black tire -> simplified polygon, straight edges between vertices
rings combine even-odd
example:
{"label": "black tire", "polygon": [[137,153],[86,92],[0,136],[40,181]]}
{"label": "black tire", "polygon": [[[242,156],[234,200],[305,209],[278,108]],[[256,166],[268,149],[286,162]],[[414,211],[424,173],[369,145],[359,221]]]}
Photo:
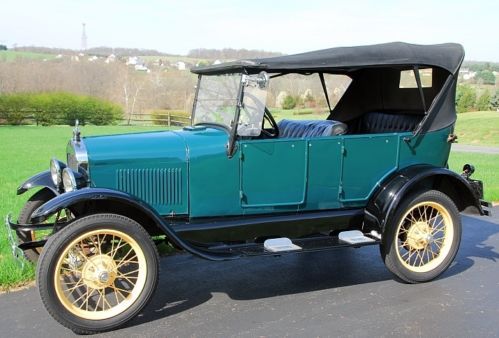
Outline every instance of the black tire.
{"label": "black tire", "polygon": [[[18,217],[18,223],[25,224],[31,224],[30,219],[33,212],[48,201],[55,197],[55,194],[51,190],[47,188],[43,188],[34,194],[25,204],[20,213]],[[37,248],[24,251],[25,257],[30,261],[34,263],[38,261],[42,248]],[[33,232],[26,232],[16,231],[20,243],[28,242],[35,240]]]}
{"label": "black tire", "polygon": [[380,250],[386,266],[395,276],[408,283],[416,283],[425,282],[435,279],[446,270],[455,258],[460,245],[462,228],[460,214],[453,201],[446,195],[439,191],[432,190],[416,193],[404,199],[392,218],[387,222]]}
{"label": "black tire", "polygon": [[[159,257],[155,246],[148,233],[136,222],[124,216],[113,214],[94,214],[77,220],[50,237],[41,255],[37,269],[37,284],[42,302],[49,313],[55,320],[78,334],[89,334],[111,330],[121,326],[134,317],[144,308],[154,293],[159,278]],[[132,264],[132,273],[119,271],[123,261],[131,263],[124,264],[122,268]],[[123,292],[118,292],[116,288],[123,288],[127,285],[134,285],[123,297]],[[116,254],[129,250],[118,263]],[[130,250],[126,246],[120,251],[120,243],[128,243]],[[71,302],[86,291],[80,301]],[[75,285],[81,285],[74,290],[70,291]],[[106,310],[105,301],[109,308]],[[102,294],[102,306],[100,306]]]}

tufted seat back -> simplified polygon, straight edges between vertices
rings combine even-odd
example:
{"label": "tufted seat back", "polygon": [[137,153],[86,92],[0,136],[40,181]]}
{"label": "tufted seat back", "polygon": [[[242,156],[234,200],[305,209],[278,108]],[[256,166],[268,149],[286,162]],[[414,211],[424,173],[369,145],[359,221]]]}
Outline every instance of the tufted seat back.
{"label": "tufted seat back", "polygon": [[283,120],[278,123],[279,133],[279,137],[284,138],[309,138],[325,136],[341,135],[347,133],[347,125],[341,122],[332,120]]}
{"label": "tufted seat back", "polygon": [[369,112],[362,116],[359,122],[359,133],[387,133],[398,132],[413,131],[422,119],[424,115],[392,113],[374,112]]}

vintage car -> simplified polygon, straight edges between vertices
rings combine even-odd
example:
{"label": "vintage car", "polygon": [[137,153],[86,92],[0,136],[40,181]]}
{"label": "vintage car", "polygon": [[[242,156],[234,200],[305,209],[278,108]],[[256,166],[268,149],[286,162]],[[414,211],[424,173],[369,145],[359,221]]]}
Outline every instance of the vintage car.
{"label": "vintage car", "polygon": [[[82,137],[77,127],[67,147],[67,162],[51,159],[50,170],[37,174],[19,186],[17,194],[38,188],[20,213],[17,222],[7,219],[14,254],[37,262],[37,284],[42,301],[49,313],[63,325],[78,333],[90,333],[113,329],[124,324],[140,312],[153,294],[158,280],[158,255],[154,240],[163,240],[184,251],[209,260],[225,261],[247,256],[278,255],[377,244],[386,267],[400,280],[408,283],[429,282],[446,270],[456,256],[461,238],[460,211],[469,211],[487,216],[489,204],[483,201],[482,182],[469,178],[475,168],[468,164],[461,175],[447,169],[449,153],[454,140],[456,82],[465,51],[459,44],[421,45],[389,43],[378,45],[329,49],[294,55],[231,62],[192,69],[199,78],[192,111],[192,125],[177,130],[105,136]],[[268,85],[282,77],[288,77],[291,85],[295,74],[316,77],[323,90],[329,113],[322,121],[285,119],[277,123],[266,104]],[[347,76],[351,82],[335,106],[331,107],[325,76],[332,74]],[[412,86],[401,86],[401,74],[409,73],[414,82]],[[431,75],[430,81],[421,78],[423,73]]]}

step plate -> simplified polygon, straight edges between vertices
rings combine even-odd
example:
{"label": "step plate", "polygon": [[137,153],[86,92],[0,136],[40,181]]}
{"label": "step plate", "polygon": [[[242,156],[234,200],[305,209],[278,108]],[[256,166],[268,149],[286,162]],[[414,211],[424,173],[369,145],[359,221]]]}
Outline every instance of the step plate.
{"label": "step plate", "polygon": [[303,249],[300,246],[293,244],[291,240],[288,238],[275,238],[273,239],[269,239],[264,242],[264,248],[266,251],[273,252],[277,252],[294,251]]}
{"label": "step plate", "polygon": [[376,241],[374,239],[366,236],[360,231],[358,230],[352,230],[350,231],[345,231],[340,233],[338,237],[340,241],[354,245],[359,244],[372,242]]}

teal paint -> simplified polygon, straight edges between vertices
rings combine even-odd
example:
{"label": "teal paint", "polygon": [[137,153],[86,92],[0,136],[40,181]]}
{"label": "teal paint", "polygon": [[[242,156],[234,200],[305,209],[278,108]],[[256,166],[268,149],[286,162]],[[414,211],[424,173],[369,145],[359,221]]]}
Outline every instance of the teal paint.
{"label": "teal paint", "polygon": [[253,140],[240,142],[241,164],[241,189],[241,204],[242,208],[255,207],[288,206],[304,204],[308,172],[307,171],[307,162],[308,152],[307,141],[303,139],[272,139],[270,140]]}
{"label": "teal paint", "polygon": [[85,138],[89,159],[89,169],[92,186],[122,190],[137,196],[153,206],[163,216],[172,213],[200,217],[259,214],[282,212],[324,210],[348,207],[364,207],[381,181],[398,169],[421,163],[442,167],[446,165],[450,149],[447,137],[452,130],[451,126],[408,141],[403,140],[411,137],[412,133],[402,133],[336,136],[307,139],[288,139],[242,140],[237,142],[234,156],[230,159],[227,155],[228,132],[222,128],[204,127],[171,131],[90,137]]}
{"label": "teal paint", "polygon": [[307,196],[306,203],[303,207],[304,210],[319,210],[340,208],[338,197],[340,184],[342,160],[341,162],[342,137],[329,137],[327,138],[316,138],[308,140],[308,175]]}
{"label": "teal paint", "polygon": [[92,186],[121,190],[131,194],[149,203],[161,214],[188,214],[188,169],[185,143],[182,137],[173,132],[165,131],[106,136],[86,137],[84,141],[87,148],[89,159],[89,171]]}

